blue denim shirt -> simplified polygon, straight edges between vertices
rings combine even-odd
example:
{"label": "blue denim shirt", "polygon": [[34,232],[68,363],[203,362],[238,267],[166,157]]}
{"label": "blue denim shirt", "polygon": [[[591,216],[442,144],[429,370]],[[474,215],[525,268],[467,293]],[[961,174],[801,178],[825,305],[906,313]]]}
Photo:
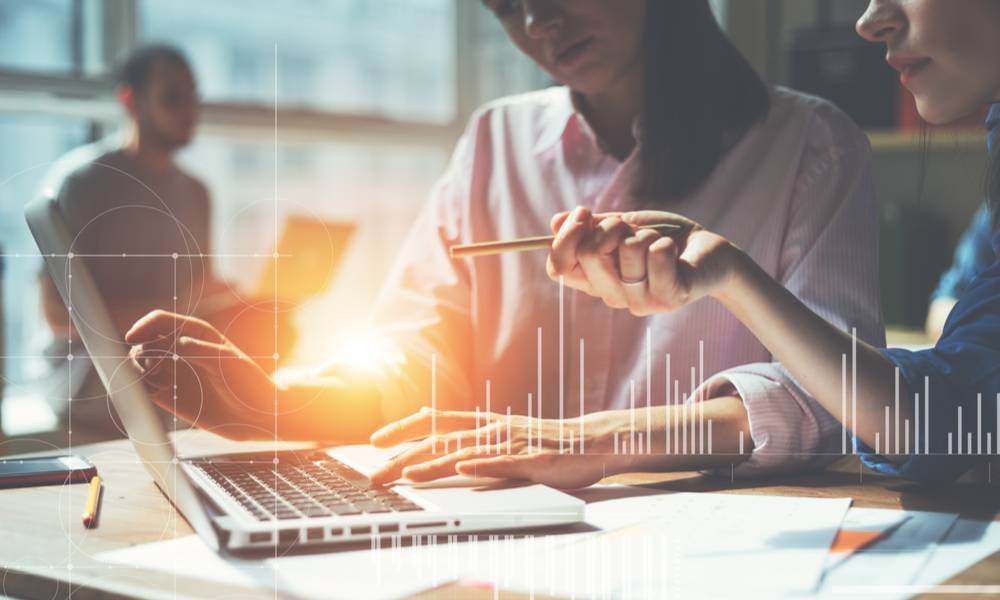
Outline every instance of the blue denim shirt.
{"label": "blue denim shirt", "polygon": [[[971,281],[947,319],[942,336],[934,348],[917,352],[899,349],[886,349],[883,354],[900,369],[900,374],[911,393],[920,393],[919,411],[921,426],[914,439],[910,455],[904,462],[893,464],[857,441],[862,460],[874,470],[924,482],[949,482],[987,458],[986,435],[990,432],[995,455],[1000,433],[997,429],[997,412],[1000,401],[1000,261],[995,261]],[[992,105],[987,120],[988,146],[991,150],[1000,143],[1000,103]],[[991,232],[990,239],[994,255],[1000,252],[1000,232]],[[963,424],[960,432],[958,427],[958,407],[962,407]],[[969,431],[973,433],[972,448],[967,447]],[[978,408],[982,405],[980,437]],[[960,444],[963,455],[947,453],[958,450]],[[983,455],[970,454],[981,447]],[[953,435],[951,448],[948,442],[949,432]],[[929,391],[925,404],[924,389]],[[901,401],[912,402],[912,396]]]}
{"label": "blue denim shirt", "polygon": [[987,205],[983,205],[977,212],[956,246],[952,264],[946,272],[942,275],[936,288],[931,295],[932,300],[943,298],[960,298],[976,275],[992,265],[997,256],[992,247],[993,228],[991,214]]}

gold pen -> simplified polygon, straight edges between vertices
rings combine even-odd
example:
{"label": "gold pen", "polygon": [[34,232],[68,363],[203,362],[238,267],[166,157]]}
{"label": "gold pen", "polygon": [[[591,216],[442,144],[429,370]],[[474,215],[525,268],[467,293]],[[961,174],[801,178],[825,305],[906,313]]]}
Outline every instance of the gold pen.
{"label": "gold pen", "polygon": [[[523,238],[503,241],[494,241],[451,246],[449,250],[451,258],[461,258],[494,255],[509,252],[516,252],[541,249],[550,249],[555,235]],[[661,224],[657,225],[641,226],[635,229],[651,229],[663,233],[683,231],[684,227],[676,224]]]}

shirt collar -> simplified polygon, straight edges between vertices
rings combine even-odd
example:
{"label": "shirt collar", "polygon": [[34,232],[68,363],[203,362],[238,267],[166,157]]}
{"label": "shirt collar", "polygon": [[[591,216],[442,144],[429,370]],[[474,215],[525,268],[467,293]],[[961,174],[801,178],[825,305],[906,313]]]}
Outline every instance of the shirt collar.
{"label": "shirt collar", "polygon": [[[546,125],[543,129],[536,146],[536,151],[540,153],[546,151],[565,137],[571,128],[575,127],[601,151],[605,154],[609,154],[606,148],[588,123],[582,108],[582,97],[567,87],[563,86],[553,89],[554,97],[548,108],[549,113],[546,119]],[[640,119],[636,117],[632,129],[633,135],[637,141],[641,140],[642,129]]]}
{"label": "shirt collar", "polygon": [[565,133],[571,122],[575,119],[577,114],[571,91],[566,86],[551,89],[552,97],[546,108],[547,112],[542,130],[537,142],[535,150],[540,153],[546,151],[557,143]]}

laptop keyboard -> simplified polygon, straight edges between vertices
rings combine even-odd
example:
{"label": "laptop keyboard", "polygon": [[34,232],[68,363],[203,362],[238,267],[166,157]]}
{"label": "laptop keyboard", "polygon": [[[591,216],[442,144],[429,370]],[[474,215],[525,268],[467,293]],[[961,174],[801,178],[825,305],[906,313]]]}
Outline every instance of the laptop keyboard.
{"label": "laptop keyboard", "polygon": [[364,475],[324,453],[315,453],[307,456],[295,455],[280,455],[278,464],[272,463],[273,455],[263,455],[252,460],[192,461],[193,465],[201,470],[259,521],[330,517],[424,510],[416,504],[390,489],[372,487]]}

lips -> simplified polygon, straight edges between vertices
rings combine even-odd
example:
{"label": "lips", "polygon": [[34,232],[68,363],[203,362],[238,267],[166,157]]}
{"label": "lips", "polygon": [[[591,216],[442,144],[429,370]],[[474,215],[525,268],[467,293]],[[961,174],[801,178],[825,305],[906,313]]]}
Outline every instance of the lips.
{"label": "lips", "polygon": [[585,51],[593,39],[588,37],[571,43],[560,46],[555,53],[555,63],[560,66],[568,66]]}
{"label": "lips", "polygon": [[900,73],[900,80],[903,85],[908,85],[912,79],[922,71],[926,66],[930,64],[931,59],[924,57],[897,56],[887,56],[887,63]]}

